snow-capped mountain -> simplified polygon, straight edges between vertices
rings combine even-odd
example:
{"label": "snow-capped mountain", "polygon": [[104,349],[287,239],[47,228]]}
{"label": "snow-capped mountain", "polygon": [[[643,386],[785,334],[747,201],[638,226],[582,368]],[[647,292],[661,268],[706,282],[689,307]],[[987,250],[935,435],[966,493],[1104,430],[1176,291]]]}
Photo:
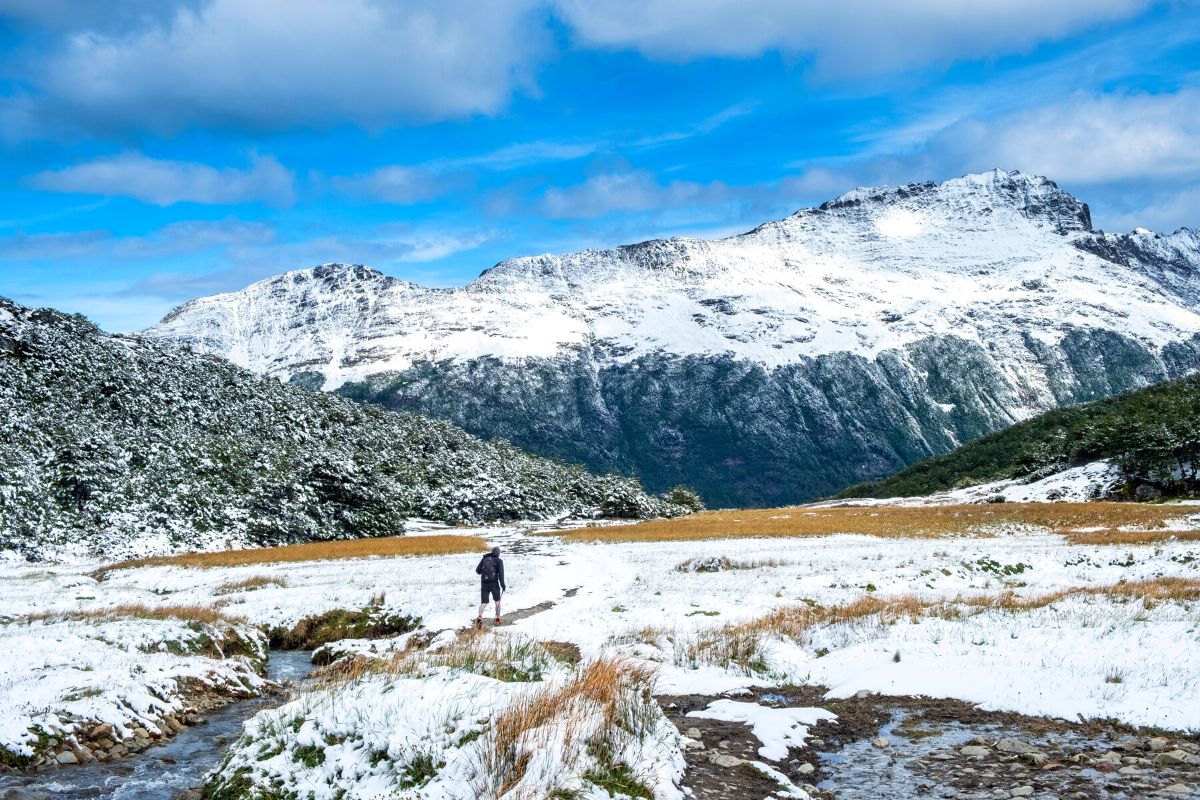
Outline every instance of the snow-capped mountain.
{"label": "snow-capped mountain", "polygon": [[1088,207],[1045,178],[998,170],[942,182],[862,189],[738,236],[712,241],[677,238],[559,256],[547,255],[503,261],[463,288],[432,290],[385,276],[367,267],[332,264],[286,273],[235,292],[190,301],[148,331],[258,371],[395,407],[446,417],[483,436],[502,436],[537,452],[638,475],[652,488],[688,482],[717,504],[765,504],[801,500],[879,475],[1056,405],[1100,397],[1186,372],[1200,361],[1200,232],[1184,229],[1165,237],[1141,230],[1123,236],[1092,231]]}

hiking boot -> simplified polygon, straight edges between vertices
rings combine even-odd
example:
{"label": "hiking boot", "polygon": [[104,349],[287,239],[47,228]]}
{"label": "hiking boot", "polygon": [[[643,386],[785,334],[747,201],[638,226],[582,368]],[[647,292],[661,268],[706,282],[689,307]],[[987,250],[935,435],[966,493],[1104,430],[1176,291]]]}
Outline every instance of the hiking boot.
{"label": "hiking boot", "polygon": [[493,623],[497,626],[501,625],[501,617],[497,616],[495,619],[495,623]]}
{"label": "hiking boot", "polygon": [[475,622],[474,628],[481,629],[483,624],[483,620],[482,617],[478,617]]}

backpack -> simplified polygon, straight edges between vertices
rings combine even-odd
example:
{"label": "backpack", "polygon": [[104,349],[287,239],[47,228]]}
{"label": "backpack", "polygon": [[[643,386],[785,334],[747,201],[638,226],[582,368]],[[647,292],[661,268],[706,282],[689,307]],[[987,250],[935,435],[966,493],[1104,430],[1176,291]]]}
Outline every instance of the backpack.
{"label": "backpack", "polygon": [[481,576],[483,581],[493,582],[498,580],[498,559],[494,556],[488,555],[483,558],[481,565]]}

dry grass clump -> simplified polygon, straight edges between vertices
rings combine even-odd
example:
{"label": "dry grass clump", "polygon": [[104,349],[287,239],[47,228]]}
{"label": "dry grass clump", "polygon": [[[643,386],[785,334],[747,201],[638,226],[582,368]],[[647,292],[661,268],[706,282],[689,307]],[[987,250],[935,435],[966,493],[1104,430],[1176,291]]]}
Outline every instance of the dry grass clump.
{"label": "dry grass clump", "polygon": [[487,734],[472,784],[478,797],[498,797],[515,790],[554,787],[558,775],[528,775],[531,764],[539,749],[552,745],[563,754],[562,763],[582,759],[585,753],[606,758],[623,750],[630,737],[642,737],[651,730],[660,713],[652,696],[654,674],[650,668],[623,658],[602,658],[580,669],[562,686],[544,688],[521,695],[496,716]]}
{"label": "dry grass clump", "polygon": [[872,595],[866,595],[848,603],[831,606],[813,604],[781,608],[764,616],[740,623],[728,625],[700,634],[685,652],[691,663],[710,662],[728,667],[739,667],[753,674],[766,673],[767,666],[761,652],[762,639],[771,636],[803,642],[808,631],[818,626],[847,623],[875,616],[881,624],[891,624],[903,618],[916,619],[931,605],[909,594],[882,598]]}
{"label": "dry grass clump", "polygon": [[998,593],[928,600],[909,595],[886,597],[866,595],[846,603],[832,606],[808,605],[782,608],[763,616],[741,623],[726,625],[700,634],[685,650],[686,660],[693,665],[701,662],[714,663],[730,668],[740,668],[752,674],[764,674],[769,671],[761,648],[765,638],[774,637],[803,643],[809,632],[816,627],[843,624],[869,619],[880,625],[891,625],[905,619],[916,621],[924,615],[944,619],[958,619],[973,610],[999,609],[1012,612],[1040,609],[1071,597],[1088,596],[1143,601],[1148,607],[1164,601],[1200,601],[1200,578],[1159,577],[1099,586],[1075,587],[1022,596],[1010,591]]}
{"label": "dry grass clump", "polygon": [[442,668],[482,675],[506,682],[532,682],[542,680],[555,664],[572,665],[579,660],[578,651],[563,643],[543,643],[518,636],[468,636],[430,650],[428,637],[418,635],[409,639],[404,649],[380,655],[370,655],[359,653],[342,654],[333,649],[321,676],[324,684],[345,684],[370,676],[383,675],[394,677],[422,677]]}
{"label": "dry grass clump", "polygon": [[45,612],[21,618],[25,621],[90,620],[112,621],[131,618],[157,620],[168,620],[173,619],[210,625],[225,622],[245,622],[243,618],[227,615],[214,607],[201,605],[175,605],[149,606],[142,604],[130,603],[113,606],[108,608],[65,612]]}
{"label": "dry grass clump", "polygon": [[1012,611],[1039,609],[1073,596],[1092,596],[1122,599],[1138,599],[1151,604],[1167,601],[1192,601],[1200,599],[1200,579],[1176,577],[1157,577],[1141,580],[1120,582],[1104,586],[1074,587],[1035,595],[1019,596],[1010,590],[999,594],[956,598],[953,602],[977,608],[996,608]]}
{"label": "dry grass clump", "polygon": [[446,555],[485,551],[488,545],[482,538],[470,536],[429,535],[425,536],[404,536],[316,542],[278,547],[249,549],[155,557],[129,560],[110,565],[100,570],[96,577],[102,578],[115,570],[166,565],[205,568],[224,567],[290,562],[334,560],[377,556],[381,557]]}
{"label": "dry grass clump", "polygon": [[1167,528],[1149,530],[1116,530],[1108,529],[1096,531],[1068,531],[1063,534],[1069,543],[1079,545],[1143,545],[1156,544],[1171,540],[1186,541],[1200,541],[1200,530],[1174,530]]}
{"label": "dry grass clump", "polygon": [[762,568],[787,566],[787,562],[777,559],[756,559],[752,560],[738,559],[732,559],[726,556],[708,556],[690,558],[677,565],[674,571],[689,573],[705,573],[735,570],[750,570]]}
{"label": "dry grass clump", "polygon": [[220,595],[251,591],[271,586],[286,587],[286,580],[282,577],[277,577],[261,575],[255,575],[243,579],[224,582],[214,590],[214,594]]}
{"label": "dry grass clump", "polygon": [[[837,507],[818,508],[802,506],[789,508],[711,511],[673,519],[652,520],[630,525],[591,527],[562,534],[567,541],[673,541],[755,537],[804,537],[851,533],[892,538],[933,538],[957,535],[986,536],[998,528],[1013,526],[1035,526],[1068,536],[1085,535],[1095,539],[1089,543],[1135,544],[1177,537],[1200,536],[1200,522],[1194,533],[1165,529],[1166,520],[1178,519],[1187,513],[1178,507],[1116,502],[1082,502],[1078,503],[1005,503],[907,507],[897,506]],[[1080,529],[1089,529],[1086,534],[1075,534]]]}

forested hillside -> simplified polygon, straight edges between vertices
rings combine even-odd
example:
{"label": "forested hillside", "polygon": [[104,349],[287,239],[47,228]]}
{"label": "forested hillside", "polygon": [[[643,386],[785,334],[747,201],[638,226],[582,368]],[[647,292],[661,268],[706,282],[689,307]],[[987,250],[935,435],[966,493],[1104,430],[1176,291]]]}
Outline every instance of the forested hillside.
{"label": "forested hillside", "polygon": [[1124,483],[1116,489],[1120,498],[1143,499],[1159,495],[1188,495],[1200,490],[1200,376],[1192,376],[1086,404],[1056,409],[968,443],[948,453],[929,458],[882,481],[859,484],[841,493],[838,497],[879,497],[916,496],[1004,479],[1040,477],[1071,467],[1107,458],[1119,468]]}
{"label": "forested hillside", "polygon": [[200,356],[174,344],[144,338],[106,335],[82,317],[25,308],[0,298],[0,549],[35,557],[58,553],[115,556],[232,545],[257,545],[402,533],[407,518],[421,517],[454,523],[561,515],[641,517],[682,512],[680,507],[645,494],[634,479],[601,476],[529,455],[502,441],[483,442],[449,423],[363,405],[260,377],[216,357]]}

